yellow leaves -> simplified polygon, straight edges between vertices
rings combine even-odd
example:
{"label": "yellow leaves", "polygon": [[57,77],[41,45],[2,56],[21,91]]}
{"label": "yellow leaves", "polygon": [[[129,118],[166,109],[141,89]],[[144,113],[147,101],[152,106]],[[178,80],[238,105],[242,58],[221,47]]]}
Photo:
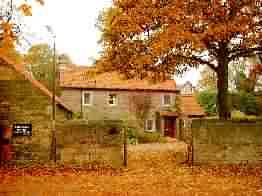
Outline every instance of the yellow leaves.
{"label": "yellow leaves", "polygon": [[12,35],[12,25],[10,23],[6,22],[2,22],[1,27],[2,25],[3,32],[3,36],[6,37],[11,37]]}
{"label": "yellow leaves", "polygon": [[[0,33],[0,37],[2,37],[2,39],[0,43],[0,53],[3,54],[1,55],[6,54],[7,57],[10,52],[13,53],[15,50],[15,43],[19,41],[18,40],[15,33],[13,31],[13,24],[4,20],[5,19],[0,17],[0,29],[2,29],[2,32]],[[32,16],[32,6],[25,0],[20,3],[19,2],[18,10],[25,16]],[[37,2],[42,5],[44,5],[44,0],[34,0]]]}
{"label": "yellow leaves", "polygon": [[1,23],[1,27],[3,30],[3,40],[1,42],[0,47],[6,50],[8,50],[14,48],[14,40],[15,38],[12,31],[12,24],[11,24],[7,22],[3,22]]}
{"label": "yellow leaves", "polygon": [[18,7],[18,11],[19,10],[26,16],[32,16],[32,6],[29,5],[25,3],[24,3]]}
{"label": "yellow leaves", "polygon": [[36,0],[36,3],[37,1],[40,5],[44,5],[44,0]]}
{"label": "yellow leaves", "polygon": [[[30,5],[26,2],[22,3],[18,8],[18,10],[22,12],[24,16],[32,16],[32,6]],[[41,5],[44,5],[44,0],[34,0]]]}

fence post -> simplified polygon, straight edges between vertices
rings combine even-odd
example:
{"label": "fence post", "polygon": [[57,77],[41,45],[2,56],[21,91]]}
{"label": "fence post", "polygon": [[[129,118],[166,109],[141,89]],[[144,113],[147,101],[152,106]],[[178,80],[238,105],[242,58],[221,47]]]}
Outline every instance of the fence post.
{"label": "fence post", "polygon": [[192,155],[191,153],[192,165],[192,169],[194,165],[194,142],[193,127],[193,119],[191,122],[191,149],[192,153],[191,151]]}
{"label": "fence post", "polygon": [[123,164],[126,168],[127,164],[127,139],[126,128],[122,128],[124,129],[123,132],[124,138],[124,142],[123,149],[124,147],[123,151],[124,149],[124,155],[123,160],[124,158],[123,163]]}

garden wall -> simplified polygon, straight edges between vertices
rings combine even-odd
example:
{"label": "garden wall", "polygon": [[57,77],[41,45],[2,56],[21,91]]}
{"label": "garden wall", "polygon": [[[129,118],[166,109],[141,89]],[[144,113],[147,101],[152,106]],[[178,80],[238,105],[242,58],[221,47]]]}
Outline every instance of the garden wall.
{"label": "garden wall", "polygon": [[121,122],[111,121],[74,121],[68,122],[64,123],[57,123],[56,127],[57,135],[57,157],[59,162],[65,164],[75,164],[80,165],[96,163],[95,164],[107,165],[115,167],[123,165],[123,140],[122,133]]}
{"label": "garden wall", "polygon": [[193,120],[192,124],[193,142],[193,160],[195,164],[204,163],[220,163],[224,164],[247,163],[262,163],[262,121],[248,122],[241,122],[225,121],[210,119],[200,119],[196,120]]}

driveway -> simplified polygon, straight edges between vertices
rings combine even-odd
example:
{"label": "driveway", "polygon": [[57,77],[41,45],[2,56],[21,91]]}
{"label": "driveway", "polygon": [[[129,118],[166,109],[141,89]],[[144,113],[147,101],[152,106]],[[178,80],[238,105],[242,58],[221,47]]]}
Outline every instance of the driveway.
{"label": "driveway", "polygon": [[163,162],[160,160],[165,160],[170,162],[172,164],[177,164],[186,162],[188,158],[187,148],[187,144],[181,141],[176,140],[172,140],[167,143],[153,143],[147,144],[129,145],[128,148],[128,163],[130,167],[134,166],[137,167],[137,164],[150,164],[154,163],[156,164],[160,164]]}

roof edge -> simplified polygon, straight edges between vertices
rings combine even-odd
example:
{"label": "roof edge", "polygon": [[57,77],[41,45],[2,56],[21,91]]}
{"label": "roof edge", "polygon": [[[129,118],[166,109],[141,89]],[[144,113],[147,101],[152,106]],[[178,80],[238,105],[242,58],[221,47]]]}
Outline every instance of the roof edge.
{"label": "roof edge", "polygon": [[[46,88],[42,83],[35,79],[26,72],[24,72],[26,71],[19,68],[24,66],[24,64],[18,64],[14,62],[8,58],[0,54],[0,58],[13,68],[15,71],[23,75],[24,78],[30,82],[33,86],[37,88],[41,91],[47,96],[50,98],[54,97],[53,96],[53,93]],[[74,113],[72,109],[64,103],[63,102],[59,97],[55,96],[55,101],[61,106],[65,109],[72,113]],[[35,82],[35,86],[34,84]]]}
{"label": "roof edge", "polygon": [[92,87],[94,88],[88,87],[82,87],[70,86],[66,86],[60,85],[61,88],[77,89],[88,90],[98,90],[103,91],[101,90],[120,91],[140,91],[157,92],[167,92],[178,93],[181,91],[178,89],[173,90],[157,89],[136,89],[120,88],[106,88]]}

